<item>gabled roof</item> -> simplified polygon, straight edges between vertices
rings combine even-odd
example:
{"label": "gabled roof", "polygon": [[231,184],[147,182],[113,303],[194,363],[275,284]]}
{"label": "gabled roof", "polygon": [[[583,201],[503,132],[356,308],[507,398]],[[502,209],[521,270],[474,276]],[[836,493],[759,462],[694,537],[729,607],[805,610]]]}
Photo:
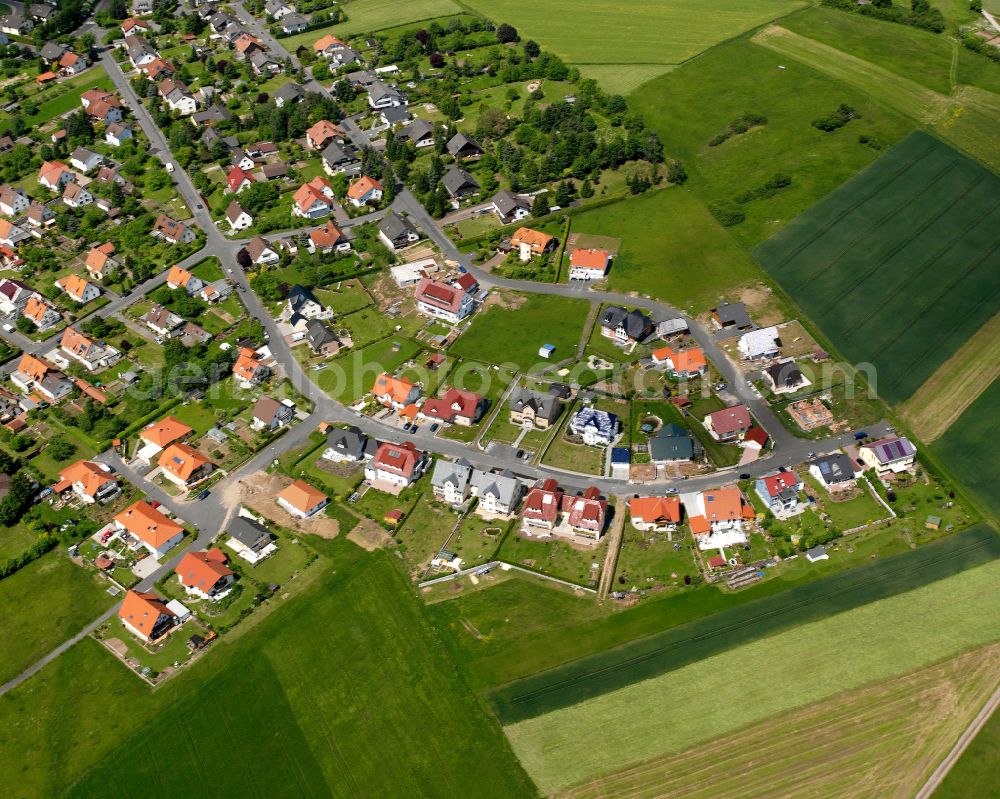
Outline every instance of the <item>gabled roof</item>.
{"label": "gabled roof", "polygon": [[43,180],[53,185],[57,184],[64,173],[74,174],[70,169],[60,162],[56,161],[45,161],[39,169],[38,177],[39,181]]}
{"label": "gabled roof", "polygon": [[344,136],[344,132],[340,127],[326,119],[321,119],[308,128],[306,132],[307,137],[311,140],[322,144],[332,138]]}
{"label": "gabled roof", "polygon": [[751,416],[747,407],[741,404],[722,409],[708,414],[713,428],[720,434],[726,434],[747,429],[751,426]]}
{"label": "gabled roof", "polygon": [[226,555],[218,548],[213,548],[206,551],[192,551],[185,553],[175,570],[181,583],[187,587],[197,589],[206,593],[222,578],[236,574],[226,564]]}
{"label": "gabled roof", "polygon": [[372,393],[379,397],[388,396],[392,402],[401,403],[406,402],[416,385],[405,379],[394,377],[386,373],[382,373],[376,379],[373,385]]}
{"label": "gabled roof", "polygon": [[302,513],[306,513],[317,505],[328,500],[327,496],[302,480],[295,480],[278,494],[276,498],[281,499]]}
{"label": "gabled roof", "polygon": [[231,192],[237,192],[244,182],[253,183],[254,179],[252,175],[238,166],[233,166],[227,176],[227,186]]}
{"label": "gabled roof", "polygon": [[86,460],[80,460],[59,472],[61,483],[65,483],[65,488],[80,482],[84,494],[90,497],[94,497],[102,487],[109,482],[117,482],[117,477],[101,464]]}
{"label": "gabled roof", "polygon": [[343,41],[332,35],[325,35],[313,44],[313,48],[315,52],[322,52],[328,49],[338,49],[348,46]]}
{"label": "gabled roof", "polygon": [[167,283],[179,286],[187,286],[188,282],[194,277],[193,273],[177,265],[173,265],[167,274]]}
{"label": "gabled roof", "polygon": [[470,419],[474,419],[478,406],[483,401],[483,396],[474,392],[466,391],[451,387],[444,394],[441,398],[433,398],[427,399],[421,411],[425,416],[451,422],[457,416]]}
{"label": "gabled roof", "polygon": [[24,316],[31,319],[37,323],[40,324],[49,313],[57,313],[56,309],[50,304],[36,296],[30,296],[22,312]]}
{"label": "gabled roof", "polygon": [[630,514],[632,518],[639,519],[647,523],[679,523],[681,519],[681,505],[679,497],[675,496],[653,497],[636,497],[631,499],[629,503]]}
{"label": "gabled roof", "polygon": [[525,244],[530,246],[531,250],[538,253],[542,252],[555,241],[554,237],[539,231],[525,227],[521,227],[515,232],[511,238],[511,244],[516,247]]}
{"label": "gabled roof", "polygon": [[236,377],[248,381],[254,380],[258,374],[267,368],[260,361],[260,356],[253,350],[246,347],[242,347],[233,367],[233,372]]}
{"label": "gabled roof", "polygon": [[145,501],[138,501],[115,516],[114,520],[127,530],[131,534],[152,548],[157,549],[170,540],[183,532],[183,528]]}
{"label": "gabled roof", "polygon": [[470,148],[482,154],[483,151],[479,144],[473,139],[460,132],[454,135],[448,142],[446,146],[449,153],[453,156],[457,156],[464,149]]}
{"label": "gabled roof", "polygon": [[250,215],[237,200],[233,200],[227,207],[225,214],[227,218],[230,222],[235,222],[241,215],[245,214]]}
{"label": "gabled roof", "polygon": [[606,271],[611,258],[610,253],[604,250],[576,248],[572,251],[570,261],[572,267],[577,267],[595,270]]}
{"label": "gabled roof", "polygon": [[432,486],[441,488],[449,484],[463,488],[468,484],[472,471],[471,465],[463,459],[456,462],[452,462],[442,458],[436,461],[431,479]]}
{"label": "gabled roof", "polygon": [[526,210],[530,210],[531,206],[531,202],[526,198],[506,190],[501,190],[496,193],[491,200],[499,213],[506,217],[519,208]]}
{"label": "gabled roof", "polygon": [[424,277],[418,282],[414,296],[416,301],[425,303],[441,309],[455,313],[459,310],[466,295],[466,291],[446,283],[437,281]]}
{"label": "gabled roof", "polygon": [[147,638],[151,636],[158,620],[163,616],[176,617],[175,613],[169,609],[163,599],[154,593],[129,590],[126,595],[118,612],[118,617]]}
{"label": "gabled roof", "polygon": [[255,261],[266,251],[276,252],[270,241],[261,235],[257,235],[252,238],[245,247],[252,260]]}
{"label": "gabled roof", "polygon": [[85,291],[90,285],[88,281],[81,276],[74,273],[72,273],[54,282],[60,289],[76,300],[82,300]]}
{"label": "gabled roof", "polygon": [[347,195],[349,199],[359,200],[372,191],[372,190],[383,191],[383,187],[381,183],[366,175],[360,178],[351,185],[347,191]]}
{"label": "gabled roof", "polygon": [[29,377],[36,382],[41,380],[49,370],[54,369],[49,364],[29,354],[24,354],[18,364],[17,371]]}
{"label": "gabled roof", "polygon": [[139,436],[142,440],[162,448],[177,440],[184,438],[192,432],[191,428],[172,416],[168,416],[156,422],[151,423],[140,431]]}
{"label": "gabled roof", "polygon": [[186,482],[201,467],[212,462],[211,460],[186,443],[173,443],[162,452],[157,462],[164,471],[178,477]]}
{"label": "gabled roof", "polygon": [[261,396],[254,405],[252,411],[253,418],[257,419],[267,424],[271,424],[282,409],[287,409],[287,406],[268,396]]}
{"label": "gabled roof", "polygon": [[854,462],[846,454],[838,452],[822,456],[809,462],[809,466],[815,466],[820,473],[823,482],[828,485],[854,480],[856,472]]}
{"label": "gabled roof", "polygon": [[790,470],[786,472],[782,472],[762,478],[766,493],[770,497],[777,497],[784,491],[788,489],[794,489],[801,482],[796,474]]}
{"label": "gabled roof", "polygon": [[862,448],[873,452],[880,463],[889,463],[893,461],[911,457],[916,454],[916,448],[907,438],[891,436],[880,440],[864,444]]}
{"label": "gabled roof", "polygon": [[342,233],[332,220],[310,232],[309,237],[314,245],[321,248],[334,246],[344,238]]}
{"label": "gabled roof", "polygon": [[441,180],[442,184],[448,193],[453,196],[466,191],[477,191],[481,186],[469,172],[454,165],[449,165]]}
{"label": "gabled roof", "polygon": [[418,462],[424,454],[417,450],[412,442],[407,441],[402,444],[384,443],[380,445],[374,457],[373,464],[378,468],[408,478],[412,475]]}
{"label": "gabled roof", "polygon": [[299,208],[302,213],[307,212],[315,203],[321,203],[332,207],[332,202],[322,191],[316,184],[317,180],[327,183],[319,177],[310,182],[302,184],[293,196],[293,200]]}

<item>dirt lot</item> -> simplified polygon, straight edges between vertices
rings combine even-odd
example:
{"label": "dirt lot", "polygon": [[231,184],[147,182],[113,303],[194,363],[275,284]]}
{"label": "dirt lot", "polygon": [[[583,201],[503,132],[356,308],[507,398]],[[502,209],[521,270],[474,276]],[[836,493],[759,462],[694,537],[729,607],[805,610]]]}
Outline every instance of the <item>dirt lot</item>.
{"label": "dirt lot", "polygon": [[382,548],[389,548],[395,546],[395,541],[384,529],[371,520],[362,519],[356,527],[347,535],[347,539],[366,550],[371,551]]}
{"label": "dirt lot", "polygon": [[526,302],[527,298],[523,295],[515,294],[508,292],[496,291],[492,291],[489,295],[484,303],[484,309],[494,305],[509,310],[517,310]]}
{"label": "dirt lot", "polygon": [[292,482],[291,478],[281,475],[272,475],[265,472],[259,472],[227,486],[223,490],[223,503],[230,507],[234,507],[239,503],[284,527],[330,539],[336,537],[339,532],[339,523],[321,512],[311,519],[300,519],[289,514],[277,504],[274,498]]}

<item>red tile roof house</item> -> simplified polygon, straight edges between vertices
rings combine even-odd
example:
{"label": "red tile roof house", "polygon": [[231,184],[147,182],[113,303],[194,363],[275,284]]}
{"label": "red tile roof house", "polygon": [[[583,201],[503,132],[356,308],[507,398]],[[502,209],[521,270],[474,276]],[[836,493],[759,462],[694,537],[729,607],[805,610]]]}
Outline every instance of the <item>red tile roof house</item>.
{"label": "red tile roof house", "polygon": [[799,508],[799,492],[803,490],[804,484],[800,478],[792,471],[784,471],[776,474],[757,479],[755,483],[755,492],[775,516],[782,516],[793,513]]}
{"label": "red tile roof house", "polygon": [[562,493],[555,479],[549,478],[542,482],[541,486],[535,486],[530,490],[525,498],[522,510],[521,529],[529,535],[547,535],[542,530],[551,532],[557,524]]}
{"label": "red tile roof house", "polygon": [[164,600],[155,593],[130,590],[126,595],[118,612],[118,616],[127,630],[144,642],[153,642],[167,635],[179,622],[175,613],[169,608]]}
{"label": "red tile roof house", "polygon": [[[588,487],[581,496],[562,495],[562,509],[564,513],[564,524],[570,528],[576,539],[581,537],[591,540],[595,543],[601,541],[606,519],[607,501],[601,498],[600,491],[595,487]],[[554,531],[559,534],[561,530]]]}
{"label": "red tile roof house", "polygon": [[245,189],[252,185],[254,179],[252,175],[238,166],[234,166],[227,175],[226,182],[226,191],[229,193],[238,194]]}
{"label": "red tile roof house", "polygon": [[226,565],[227,557],[219,548],[215,547],[206,551],[189,551],[182,557],[175,570],[179,580],[186,593],[204,600],[217,601],[226,597],[236,579],[236,573]]}
{"label": "red tile roof house", "polygon": [[424,472],[429,462],[426,454],[416,449],[412,442],[407,441],[402,444],[384,443],[380,445],[374,457],[365,467],[365,478],[374,483],[380,483],[392,489],[401,489],[415,482]]}
{"label": "red tile roof house", "polygon": [[752,425],[752,421],[749,410],[746,406],[741,404],[722,409],[704,416],[703,425],[715,440],[726,442],[741,441]]}
{"label": "red tile roof house", "polygon": [[428,398],[418,414],[421,418],[466,426],[470,426],[479,420],[489,406],[489,402],[481,395],[451,387],[439,398]]}
{"label": "red tile roof house", "polygon": [[456,324],[472,314],[475,304],[473,296],[459,287],[424,277],[418,283],[415,292],[415,298],[418,311],[425,315],[442,320],[451,324]]}
{"label": "red tile roof house", "polygon": [[383,187],[381,183],[367,176],[363,176],[353,183],[349,188],[347,194],[348,199],[354,207],[360,208],[370,203],[378,203],[383,197]]}

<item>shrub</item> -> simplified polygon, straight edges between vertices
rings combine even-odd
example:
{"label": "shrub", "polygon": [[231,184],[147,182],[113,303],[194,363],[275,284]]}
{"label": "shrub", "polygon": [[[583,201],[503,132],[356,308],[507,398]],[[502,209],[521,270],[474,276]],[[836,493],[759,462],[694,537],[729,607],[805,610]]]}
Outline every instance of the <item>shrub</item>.
{"label": "shrub", "polygon": [[716,200],[709,203],[709,210],[719,223],[725,227],[729,227],[737,225],[745,220],[745,213],[737,204],[729,200]]}
{"label": "shrub", "polygon": [[826,116],[812,121],[812,125],[818,129],[827,132],[831,132],[845,126],[850,120],[860,118],[860,114],[846,104],[841,104],[834,112]]}

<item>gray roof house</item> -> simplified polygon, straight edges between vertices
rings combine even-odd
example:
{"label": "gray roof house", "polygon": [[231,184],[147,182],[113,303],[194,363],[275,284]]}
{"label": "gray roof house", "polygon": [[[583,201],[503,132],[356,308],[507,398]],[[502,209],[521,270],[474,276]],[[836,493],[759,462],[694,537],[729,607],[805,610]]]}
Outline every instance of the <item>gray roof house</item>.
{"label": "gray roof house", "polygon": [[402,248],[419,241],[420,235],[409,221],[394,212],[390,212],[378,223],[379,237],[390,249],[394,250]]}
{"label": "gray roof house", "polygon": [[451,504],[461,504],[468,496],[472,467],[467,461],[463,459],[453,462],[442,459],[437,459],[431,478],[431,483],[435,496]]}
{"label": "gray roof house", "polygon": [[267,396],[262,396],[256,402],[252,411],[252,424],[255,429],[262,430],[273,430],[290,423],[294,415],[294,408]]}
{"label": "gray roof house", "polygon": [[484,152],[480,145],[473,139],[462,133],[456,133],[448,142],[446,147],[450,155],[456,158],[471,158],[481,156]]}
{"label": "gray roof house", "polygon": [[478,498],[480,509],[489,513],[506,515],[514,511],[520,499],[523,489],[521,482],[508,471],[497,473],[473,469],[470,480],[470,489],[473,496]]}
{"label": "gray roof house", "polygon": [[753,323],[743,303],[722,303],[712,311],[712,320],[718,328],[728,329],[746,330],[753,327]]}
{"label": "gray roof house", "polygon": [[525,218],[530,215],[531,201],[527,198],[513,193],[507,190],[501,190],[494,195],[491,201],[494,211],[503,222],[515,221]]}
{"label": "gray roof house", "polygon": [[343,144],[333,141],[328,144],[322,151],[321,156],[327,170],[332,172],[345,171],[359,164],[359,160],[353,147],[347,144]]}
{"label": "gray roof house", "polygon": [[305,98],[306,92],[302,86],[293,82],[289,82],[282,86],[273,94],[273,98],[277,107],[281,107],[299,102]]}
{"label": "gray roof house", "polygon": [[418,119],[398,130],[397,138],[412,141],[417,148],[433,145],[434,141],[434,125],[426,120]]}
{"label": "gray roof house", "polygon": [[450,165],[442,178],[442,184],[451,197],[457,199],[474,193],[480,190],[480,186],[470,173],[454,165]]}
{"label": "gray roof house", "polygon": [[655,329],[651,319],[640,311],[636,309],[629,311],[619,306],[611,306],[604,309],[599,319],[599,323],[604,330],[606,336],[622,341],[642,341],[654,333]]}
{"label": "gray roof house", "polygon": [[343,345],[341,340],[335,332],[320,320],[311,320],[306,325],[306,340],[314,353],[327,355],[336,354]]}
{"label": "gray roof house", "polygon": [[509,404],[513,422],[522,423],[527,420],[540,420],[547,424],[554,422],[561,412],[562,404],[558,397],[521,388],[515,391],[511,396]]}
{"label": "gray roof house", "polygon": [[809,473],[826,488],[831,489],[849,487],[862,473],[851,458],[843,453],[838,452],[816,458],[808,462]]}
{"label": "gray roof house", "polygon": [[282,16],[280,23],[283,32],[289,34],[304,32],[310,23],[307,18],[297,13],[293,12]]}
{"label": "gray roof house", "polygon": [[681,426],[671,423],[664,426],[649,442],[649,449],[650,459],[655,463],[660,463],[691,460],[694,455],[694,440],[688,431]]}
{"label": "gray roof house", "polygon": [[378,442],[373,439],[370,439],[355,426],[351,426],[346,429],[336,428],[331,428],[327,434],[326,448],[322,454],[324,459],[340,462],[341,461],[359,462],[373,456],[378,446]]}
{"label": "gray roof house", "polygon": [[226,531],[228,535],[253,552],[259,552],[271,543],[271,534],[267,527],[253,519],[238,515],[230,521]]}

